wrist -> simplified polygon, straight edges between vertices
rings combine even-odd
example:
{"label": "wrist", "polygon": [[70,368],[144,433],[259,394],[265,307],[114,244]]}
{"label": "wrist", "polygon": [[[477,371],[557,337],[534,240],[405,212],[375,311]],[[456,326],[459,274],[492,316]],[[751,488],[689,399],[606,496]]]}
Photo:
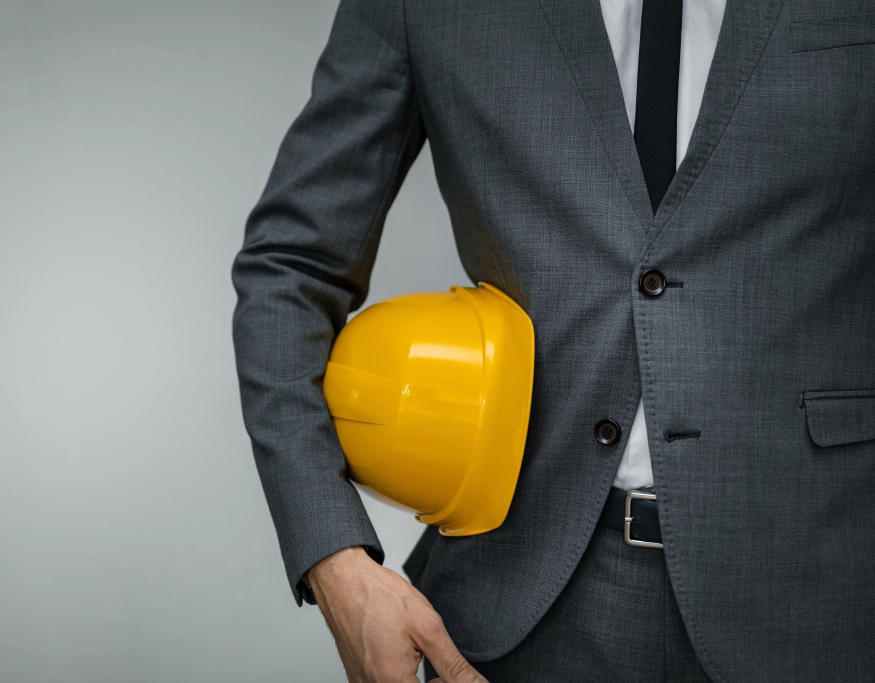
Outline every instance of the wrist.
{"label": "wrist", "polygon": [[348,570],[364,561],[372,561],[362,546],[353,546],[339,551],[325,558],[312,567],[303,576],[304,581],[314,592],[320,589],[320,586],[331,583],[332,579],[342,576]]}

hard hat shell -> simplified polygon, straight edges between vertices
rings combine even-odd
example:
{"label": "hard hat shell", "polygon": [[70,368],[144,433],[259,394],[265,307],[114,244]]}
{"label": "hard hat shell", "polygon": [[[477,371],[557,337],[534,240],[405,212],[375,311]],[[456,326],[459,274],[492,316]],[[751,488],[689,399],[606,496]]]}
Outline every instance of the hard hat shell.
{"label": "hard hat shell", "polygon": [[348,477],[380,498],[415,512],[419,522],[440,526],[441,534],[458,536],[478,534],[497,528],[507,515],[520,470],[529,419],[534,371],[534,330],[529,316],[509,297],[491,284],[479,282],[477,287],[452,286],[449,291],[407,294],[384,300],[365,309],[346,324],[335,341],[324,377],[322,389],[348,465]]}

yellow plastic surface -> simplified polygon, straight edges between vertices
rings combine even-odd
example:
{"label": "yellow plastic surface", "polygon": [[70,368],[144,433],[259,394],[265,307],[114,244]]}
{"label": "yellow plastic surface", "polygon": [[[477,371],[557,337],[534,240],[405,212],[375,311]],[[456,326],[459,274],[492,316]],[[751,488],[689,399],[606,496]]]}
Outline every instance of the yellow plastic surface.
{"label": "yellow plastic surface", "polygon": [[506,517],[517,482],[528,428],[534,368],[534,330],[530,318],[513,300],[491,284],[480,282],[477,287],[453,286],[449,291],[400,295],[370,306],[347,323],[335,341],[324,378],[323,391],[346,458],[349,477],[383,500],[413,511],[421,522],[440,526],[443,535],[473,535],[497,528]]}

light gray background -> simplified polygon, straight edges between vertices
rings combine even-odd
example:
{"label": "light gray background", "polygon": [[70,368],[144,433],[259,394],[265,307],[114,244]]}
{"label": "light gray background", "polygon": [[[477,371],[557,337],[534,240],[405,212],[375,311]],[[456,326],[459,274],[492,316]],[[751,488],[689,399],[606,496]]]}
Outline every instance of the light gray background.
{"label": "light gray background", "polygon": [[[235,300],[229,274],[248,213],[261,192],[282,136],[307,99],[313,67],[326,41],[337,1],[250,2],[0,0],[0,679],[3,683],[338,681],[345,679],[330,635],[316,607],[295,607],[241,417],[231,338],[231,316]],[[437,290],[470,282],[461,269],[426,147],[411,172],[387,222],[367,304],[404,291]],[[422,528],[410,516],[365,498],[392,567],[398,570]]]}

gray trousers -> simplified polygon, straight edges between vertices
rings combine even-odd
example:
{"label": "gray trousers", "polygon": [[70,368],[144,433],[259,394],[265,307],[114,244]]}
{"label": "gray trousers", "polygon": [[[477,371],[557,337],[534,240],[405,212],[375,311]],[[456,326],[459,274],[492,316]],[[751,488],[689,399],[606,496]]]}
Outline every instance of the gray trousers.
{"label": "gray trousers", "polygon": [[[589,545],[568,584],[545,615],[526,638],[510,652],[495,660],[471,664],[492,683],[610,682],[614,683],[683,682],[705,682],[709,680],[697,659],[684,626],[671,586],[662,550],[628,546],[618,531],[597,527]],[[438,676],[426,659],[425,666],[426,682]]]}

